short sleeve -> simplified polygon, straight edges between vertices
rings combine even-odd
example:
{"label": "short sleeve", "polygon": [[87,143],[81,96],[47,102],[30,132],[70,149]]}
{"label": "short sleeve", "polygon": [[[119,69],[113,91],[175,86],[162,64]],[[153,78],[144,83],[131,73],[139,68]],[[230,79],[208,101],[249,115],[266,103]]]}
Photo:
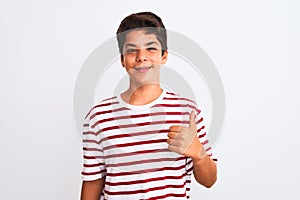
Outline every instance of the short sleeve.
{"label": "short sleeve", "polygon": [[96,131],[95,127],[94,127],[97,121],[92,109],[86,117],[85,116],[83,127],[82,136],[83,158],[83,166],[81,174],[82,180],[89,181],[99,179],[105,176],[106,174],[105,160],[104,159],[103,151],[100,144],[101,140],[100,141],[99,132],[101,131]]}
{"label": "short sleeve", "polygon": [[210,143],[207,136],[207,131],[205,122],[202,110],[196,109],[196,118],[197,134],[198,138],[202,144],[204,148],[209,155],[211,154],[212,146],[211,148]]}
{"label": "short sleeve", "polygon": [[[196,116],[196,122],[197,132],[197,136],[199,140],[203,146],[207,153],[211,158],[213,160],[217,163],[217,159],[213,157],[212,152],[212,147],[208,139],[207,134],[207,130],[205,124],[205,122],[202,111],[196,107],[195,106]],[[193,169],[193,165],[192,160],[191,158],[187,158],[186,163],[186,168],[188,173],[192,173]]]}

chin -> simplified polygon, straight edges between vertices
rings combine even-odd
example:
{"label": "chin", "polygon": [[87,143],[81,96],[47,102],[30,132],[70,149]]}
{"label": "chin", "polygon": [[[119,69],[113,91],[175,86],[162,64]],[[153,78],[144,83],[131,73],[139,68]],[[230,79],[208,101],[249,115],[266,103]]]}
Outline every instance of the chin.
{"label": "chin", "polygon": [[158,81],[150,80],[137,80],[135,81],[134,81],[136,85],[138,85],[140,87],[148,85],[156,84],[160,84],[159,83]]}

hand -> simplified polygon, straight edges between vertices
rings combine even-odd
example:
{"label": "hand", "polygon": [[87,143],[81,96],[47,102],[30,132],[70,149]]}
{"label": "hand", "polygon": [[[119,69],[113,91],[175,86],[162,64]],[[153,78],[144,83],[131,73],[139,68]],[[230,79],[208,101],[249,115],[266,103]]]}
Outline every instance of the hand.
{"label": "hand", "polygon": [[201,160],[207,155],[205,150],[203,146],[199,140],[197,136],[197,129],[195,119],[195,112],[194,110],[190,113],[189,122],[189,127],[181,126],[171,126],[169,129],[168,138],[167,143],[169,144],[168,148],[172,151],[185,156],[190,157],[194,160],[195,159]]}

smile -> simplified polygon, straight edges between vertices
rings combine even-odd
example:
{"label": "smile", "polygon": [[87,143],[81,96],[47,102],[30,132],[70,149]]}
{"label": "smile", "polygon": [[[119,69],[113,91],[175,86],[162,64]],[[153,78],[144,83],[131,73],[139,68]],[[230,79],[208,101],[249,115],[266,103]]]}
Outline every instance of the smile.
{"label": "smile", "polygon": [[144,73],[148,72],[151,67],[152,69],[152,66],[148,67],[134,67],[135,70],[140,73]]}

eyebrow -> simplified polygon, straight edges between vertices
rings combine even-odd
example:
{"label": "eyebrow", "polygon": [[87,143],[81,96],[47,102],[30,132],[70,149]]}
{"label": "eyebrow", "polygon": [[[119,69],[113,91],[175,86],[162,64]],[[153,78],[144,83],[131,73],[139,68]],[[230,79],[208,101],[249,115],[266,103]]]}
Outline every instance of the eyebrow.
{"label": "eyebrow", "polygon": [[147,44],[144,46],[149,46],[153,44],[158,44],[158,43],[154,41],[152,42],[145,43]]}
{"label": "eyebrow", "polygon": [[[150,46],[154,44],[157,44],[158,46],[158,42],[152,41],[153,42],[149,42],[144,45],[146,46]],[[136,47],[137,45],[131,43],[127,43],[126,45],[125,43],[125,47]]]}

